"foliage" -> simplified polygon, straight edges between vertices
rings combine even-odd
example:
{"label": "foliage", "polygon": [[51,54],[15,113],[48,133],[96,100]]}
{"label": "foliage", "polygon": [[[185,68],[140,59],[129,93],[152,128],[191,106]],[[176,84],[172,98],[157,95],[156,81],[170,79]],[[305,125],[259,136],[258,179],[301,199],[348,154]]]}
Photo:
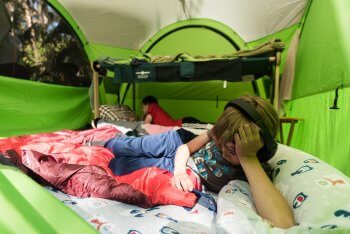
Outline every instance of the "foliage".
{"label": "foliage", "polygon": [[73,86],[89,86],[91,79],[91,74],[87,58],[73,30],[69,25],[47,2],[40,0],[3,0],[7,9],[11,24],[11,29],[8,39],[14,40],[15,47],[14,52],[18,58],[17,61],[13,61],[16,65],[24,67],[28,73],[28,77],[23,76],[18,78],[26,78],[35,81],[68,85]]}

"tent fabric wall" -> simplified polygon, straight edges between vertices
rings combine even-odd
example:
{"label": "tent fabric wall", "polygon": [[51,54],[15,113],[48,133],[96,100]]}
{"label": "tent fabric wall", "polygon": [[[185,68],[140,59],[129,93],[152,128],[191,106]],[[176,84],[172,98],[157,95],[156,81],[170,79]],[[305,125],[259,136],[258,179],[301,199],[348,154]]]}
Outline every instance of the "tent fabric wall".
{"label": "tent fabric wall", "polygon": [[222,0],[218,1],[204,0],[200,1],[192,0],[181,1],[175,0],[154,0],[145,2],[138,0],[131,0],[127,1],[119,0],[105,0],[101,1],[87,0],[57,0],[72,16],[79,26],[79,29],[83,32],[90,42],[106,45],[110,45],[121,48],[138,49],[150,38],[157,32],[168,25],[183,20],[201,18],[205,18],[221,22],[236,30],[238,33],[246,42],[255,40],[277,32],[283,29],[299,22],[308,0]]}
{"label": "tent fabric wall", "polygon": [[[218,4],[211,1],[203,1],[200,3],[192,1],[186,1],[186,11],[191,12],[191,17],[184,12],[183,5],[178,1],[170,0],[166,3],[162,0],[149,1],[150,6],[156,6],[151,10],[146,12],[144,6],[136,0],[126,2],[118,0],[112,1],[86,1],[48,0],[48,2],[56,8],[71,25],[76,32],[82,43],[88,56],[91,61],[98,59],[104,56],[123,58],[136,54],[138,50],[144,52],[146,48],[156,40],[159,34],[163,34],[163,30],[171,30],[171,26],[178,27],[188,24],[194,25],[202,23],[204,18],[211,27],[219,27],[222,32],[229,34],[230,32],[237,35],[229,35],[241,48],[246,43],[253,45],[267,37],[274,34],[278,35],[286,29],[293,27],[299,23],[309,0],[286,0],[282,1],[278,0],[241,1],[223,0]],[[133,42],[135,39],[131,37],[130,31],[137,22],[142,22],[142,25],[150,31],[148,37],[145,36],[139,43]],[[126,14],[118,14],[119,11],[132,11],[138,12],[139,17],[148,18],[138,21],[129,20],[125,24],[125,20],[116,20],[124,16],[128,18]],[[171,8],[173,12],[179,11],[178,15],[172,20],[166,20],[161,23],[162,16],[167,17],[174,14],[167,11]],[[128,43],[138,44],[137,47],[127,46],[119,42],[124,40]],[[128,35],[125,40],[122,29],[125,29],[125,25],[127,25],[126,31]],[[132,36],[136,37],[140,32],[135,32]],[[123,8],[123,4],[130,4],[130,6]],[[115,40],[108,43],[104,40]],[[175,3],[176,7],[168,7]],[[107,27],[110,23],[113,27]],[[134,4],[136,7],[129,7]],[[103,31],[94,31],[98,29]],[[250,37],[247,34],[254,35]],[[98,7],[94,8],[97,3]]]}
{"label": "tent fabric wall", "polygon": [[0,137],[19,135],[31,133],[45,132],[54,131],[62,129],[78,129],[85,126],[90,117],[91,113],[90,103],[88,93],[88,88],[81,88],[47,84],[12,78],[4,77],[0,76],[0,120]]}
{"label": "tent fabric wall", "polygon": [[313,1],[303,28],[301,34],[301,36],[297,58],[295,75],[297,79],[293,88],[293,98],[298,98],[327,91],[332,90],[342,85],[345,86],[350,86],[350,32],[349,28],[350,22],[350,2],[346,0],[340,0],[338,1]]}
{"label": "tent fabric wall", "polygon": [[[296,131],[293,136],[292,145],[293,146],[317,156],[334,166],[349,176],[350,176],[350,150],[349,131],[350,127],[349,122],[349,105],[350,91],[348,87],[350,83],[350,31],[347,29],[350,22],[350,17],[348,13],[350,9],[350,2],[345,0],[337,1],[313,1],[303,27],[297,56],[295,76],[292,101],[288,102],[286,108],[287,116],[298,117],[305,119],[297,127]],[[344,88],[339,90],[338,110],[334,109],[329,109],[333,104],[335,96],[335,89],[340,87]]]}
{"label": "tent fabric wall", "polygon": [[331,91],[302,98],[293,100],[287,104],[286,109],[288,116],[299,117],[304,119],[297,124],[293,136],[291,144],[292,146],[303,150],[318,157],[332,165],[350,177],[350,142],[349,138],[350,120],[350,88],[339,89],[338,109],[330,109],[333,105],[335,96],[335,92]]}
{"label": "tent fabric wall", "polygon": [[90,225],[59,200],[58,200],[22,172],[15,168],[7,166],[0,165],[0,202],[1,206],[0,219],[0,233],[87,233],[97,233]]}
{"label": "tent fabric wall", "polygon": [[[181,31],[180,33],[188,35],[181,40],[193,40],[193,36],[201,36],[199,35],[191,35],[191,29],[198,30],[198,28],[206,29],[202,33],[206,32],[211,31],[211,34],[205,36],[209,36],[209,38],[197,38],[197,40],[200,40],[202,46],[211,46],[211,42],[210,39],[214,39],[214,44],[220,39],[225,45],[219,45],[218,50],[216,54],[224,53],[228,51],[222,49],[228,46],[231,52],[232,47],[238,47],[233,50],[245,47],[245,42],[236,31],[223,23],[213,20],[205,18],[199,19],[191,19],[187,20],[179,21],[175,23],[168,25],[157,32],[140,48],[140,53],[146,53],[154,49],[153,47],[157,46],[156,53],[169,52],[170,47],[164,50],[158,47],[166,45],[168,44],[163,40],[159,46],[158,42],[161,41],[166,36],[168,41],[175,38],[179,38],[178,34],[174,38],[173,33],[177,31]],[[183,44],[188,41],[180,41],[178,42],[172,42],[172,45]],[[203,51],[199,50],[200,51],[192,51],[193,53],[198,55],[202,55]],[[178,53],[175,45],[174,53]],[[167,37],[171,34],[171,38]],[[227,45],[231,43],[235,45]],[[227,40],[221,40],[225,38]]]}

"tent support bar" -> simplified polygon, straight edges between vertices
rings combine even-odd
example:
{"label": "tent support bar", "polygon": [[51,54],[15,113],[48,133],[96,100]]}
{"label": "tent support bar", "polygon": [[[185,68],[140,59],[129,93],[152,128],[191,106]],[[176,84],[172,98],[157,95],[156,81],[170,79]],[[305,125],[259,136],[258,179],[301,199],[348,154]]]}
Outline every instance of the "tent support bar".
{"label": "tent support bar", "polygon": [[[275,64],[275,69],[274,86],[274,92],[270,100],[277,111],[278,109],[279,84],[280,61],[281,57],[281,52],[277,51],[275,56],[268,57],[254,58],[250,59],[244,58],[242,59],[248,62],[264,61],[268,61]],[[93,75],[93,89],[94,93],[93,108],[94,118],[99,118],[99,75],[101,71],[101,67],[100,62],[96,61],[92,63]],[[124,92],[124,95],[122,99],[122,104],[123,104],[128,90],[131,83],[132,89],[132,108],[135,112],[136,108],[136,85],[135,81],[128,84],[127,88]],[[253,84],[254,93],[259,96],[259,91],[255,83],[253,81],[252,86]]]}
{"label": "tent support bar", "polygon": [[279,111],[278,108],[279,90],[279,82],[280,82],[279,78],[280,68],[281,52],[279,51],[276,52],[275,70],[274,86],[274,90],[273,105],[276,110]]}
{"label": "tent support bar", "polygon": [[134,81],[132,84],[132,101],[133,99],[132,103],[132,107],[133,111],[136,111],[136,85]]}
{"label": "tent support bar", "polygon": [[257,85],[256,80],[254,80],[250,83],[252,83],[252,88],[253,86],[254,93],[256,96],[260,96],[260,94],[259,89]]}
{"label": "tent support bar", "polygon": [[98,71],[95,70],[94,63],[92,63],[91,66],[92,66],[93,74],[93,107],[94,119],[98,118],[99,116],[99,76]]}
{"label": "tent support bar", "polygon": [[124,104],[126,97],[127,94],[129,90],[131,83],[127,83],[126,90],[125,88],[124,92],[121,104]]}

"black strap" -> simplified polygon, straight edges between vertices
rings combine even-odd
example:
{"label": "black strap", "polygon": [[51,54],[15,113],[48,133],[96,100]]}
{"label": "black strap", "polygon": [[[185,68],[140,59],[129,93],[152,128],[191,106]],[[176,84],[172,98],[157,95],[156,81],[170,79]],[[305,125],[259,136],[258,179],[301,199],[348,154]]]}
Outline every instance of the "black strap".
{"label": "black strap", "polygon": [[259,114],[250,104],[245,101],[241,99],[237,99],[228,103],[225,107],[225,109],[229,106],[235,107],[238,108],[244,112],[250,119],[254,121],[254,122],[260,129],[260,134],[264,141],[269,151],[270,150],[271,150],[274,140],[260,115]]}

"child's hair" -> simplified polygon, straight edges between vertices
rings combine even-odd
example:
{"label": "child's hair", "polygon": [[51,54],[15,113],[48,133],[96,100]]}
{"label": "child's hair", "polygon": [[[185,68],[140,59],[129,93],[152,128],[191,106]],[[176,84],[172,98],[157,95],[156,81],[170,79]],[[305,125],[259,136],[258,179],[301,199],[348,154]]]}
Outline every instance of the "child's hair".
{"label": "child's hair", "polygon": [[[219,149],[224,143],[229,141],[233,141],[234,137],[234,134],[238,132],[238,129],[246,124],[251,124],[255,125],[255,123],[238,109],[233,107],[227,107],[218,119],[211,132],[212,135],[217,141]],[[276,138],[279,126],[279,119],[277,111],[273,107],[270,103],[263,98],[249,95],[246,95],[239,98],[242,99],[254,107],[255,109],[261,117],[273,138]]]}
{"label": "child's hair", "polygon": [[156,98],[153,96],[147,96],[142,99],[142,104],[145,105],[154,103],[158,104],[158,102],[157,98]]}

